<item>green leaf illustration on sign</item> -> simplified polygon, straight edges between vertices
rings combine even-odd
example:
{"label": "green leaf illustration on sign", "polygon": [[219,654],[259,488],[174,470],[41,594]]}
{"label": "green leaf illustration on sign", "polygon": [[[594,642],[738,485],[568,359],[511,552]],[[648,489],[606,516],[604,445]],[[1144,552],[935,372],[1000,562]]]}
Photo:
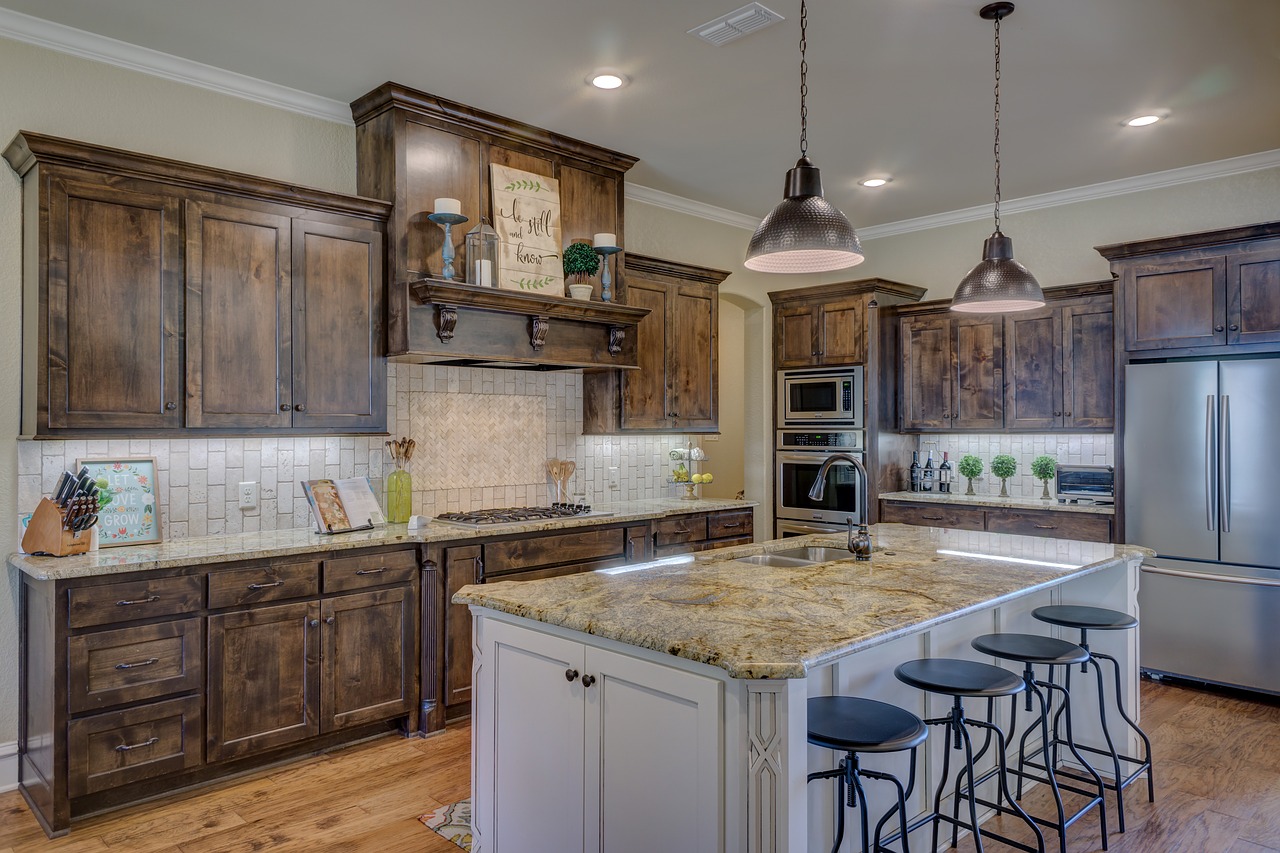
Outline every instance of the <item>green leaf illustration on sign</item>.
{"label": "green leaf illustration on sign", "polygon": [[517,180],[506,185],[505,189],[508,191],[523,190],[527,190],[535,192],[539,192],[543,191],[544,187],[542,183],[538,181],[522,180]]}

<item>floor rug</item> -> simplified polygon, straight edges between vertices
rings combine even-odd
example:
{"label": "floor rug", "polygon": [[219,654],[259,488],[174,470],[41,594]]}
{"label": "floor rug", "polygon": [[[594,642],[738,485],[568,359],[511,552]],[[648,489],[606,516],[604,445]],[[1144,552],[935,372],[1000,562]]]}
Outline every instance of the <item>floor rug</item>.
{"label": "floor rug", "polygon": [[471,801],[467,799],[453,804],[444,806],[420,816],[419,820],[432,831],[466,851],[470,851],[472,843],[471,824]]}

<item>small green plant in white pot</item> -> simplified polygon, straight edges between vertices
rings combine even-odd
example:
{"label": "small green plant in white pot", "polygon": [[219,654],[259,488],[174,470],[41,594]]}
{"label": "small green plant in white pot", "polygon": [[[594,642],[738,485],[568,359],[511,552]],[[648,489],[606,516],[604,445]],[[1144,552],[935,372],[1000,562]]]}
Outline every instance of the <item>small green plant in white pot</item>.
{"label": "small green plant in white pot", "polygon": [[993,458],[991,464],[992,473],[1001,480],[1000,497],[1008,497],[1007,480],[1015,475],[1017,470],[1017,461],[1013,456],[1006,454],[1000,454]]}
{"label": "small green plant in white pot", "polygon": [[1056,459],[1048,455],[1042,455],[1035,458],[1031,464],[1032,473],[1035,478],[1041,481],[1043,486],[1041,500],[1052,500],[1048,487],[1048,482],[1056,476]]}
{"label": "small green plant in white pot", "polygon": [[980,458],[974,455],[969,454],[962,457],[958,464],[957,469],[961,476],[966,477],[968,482],[965,494],[970,496],[975,495],[973,484],[973,480],[981,476],[983,469],[983,464]]}

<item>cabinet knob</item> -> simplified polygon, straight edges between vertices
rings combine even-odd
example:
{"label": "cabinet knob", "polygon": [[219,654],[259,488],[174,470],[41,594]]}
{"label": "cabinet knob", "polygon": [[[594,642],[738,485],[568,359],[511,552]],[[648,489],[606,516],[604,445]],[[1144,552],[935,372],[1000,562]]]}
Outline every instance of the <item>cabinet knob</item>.
{"label": "cabinet knob", "polygon": [[572,682],[576,680],[579,676],[579,672],[575,669],[567,669],[565,672],[565,677],[568,682]]}
{"label": "cabinet knob", "polygon": [[1224,330],[1224,326],[1222,325],[1215,325],[1214,329],[1215,331],[1220,332]]}
{"label": "cabinet knob", "polygon": [[319,623],[319,619],[310,619],[308,622],[309,627],[313,628],[318,627]]}
{"label": "cabinet knob", "polygon": [[596,683],[596,679],[593,675],[582,675],[582,683],[584,687],[589,687]]}
{"label": "cabinet knob", "polygon": [[1239,325],[1237,324],[1232,324],[1229,326],[1229,330],[1234,332],[1235,331],[1239,331]]}
{"label": "cabinet knob", "polygon": [[335,617],[331,615],[324,620],[326,624],[331,625],[335,623]]}
{"label": "cabinet knob", "polygon": [[292,408],[291,404],[287,403],[281,403],[279,406],[279,410],[282,412],[289,412]]}
{"label": "cabinet knob", "polygon": [[1072,417],[1072,413],[1069,411],[1067,412],[1065,412],[1064,415],[1066,417]]}
{"label": "cabinet knob", "polygon": [[171,411],[176,410],[177,406],[175,402],[170,401],[165,403],[164,407],[166,411]]}
{"label": "cabinet knob", "polygon": [[294,405],[295,411],[302,412],[306,412],[306,405],[301,403]]}
{"label": "cabinet knob", "polygon": [[1060,411],[1053,411],[1053,416],[1057,417],[1062,416],[1062,412]]}

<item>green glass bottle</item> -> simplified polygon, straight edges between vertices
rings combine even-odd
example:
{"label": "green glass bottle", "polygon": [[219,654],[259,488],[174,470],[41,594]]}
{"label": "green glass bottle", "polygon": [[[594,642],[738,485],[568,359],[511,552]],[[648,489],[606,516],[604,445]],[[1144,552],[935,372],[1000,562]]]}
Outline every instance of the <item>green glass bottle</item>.
{"label": "green glass bottle", "polygon": [[396,469],[387,476],[386,481],[387,498],[386,505],[386,515],[388,523],[407,523],[411,517],[412,491],[412,481],[410,473],[398,464]]}

